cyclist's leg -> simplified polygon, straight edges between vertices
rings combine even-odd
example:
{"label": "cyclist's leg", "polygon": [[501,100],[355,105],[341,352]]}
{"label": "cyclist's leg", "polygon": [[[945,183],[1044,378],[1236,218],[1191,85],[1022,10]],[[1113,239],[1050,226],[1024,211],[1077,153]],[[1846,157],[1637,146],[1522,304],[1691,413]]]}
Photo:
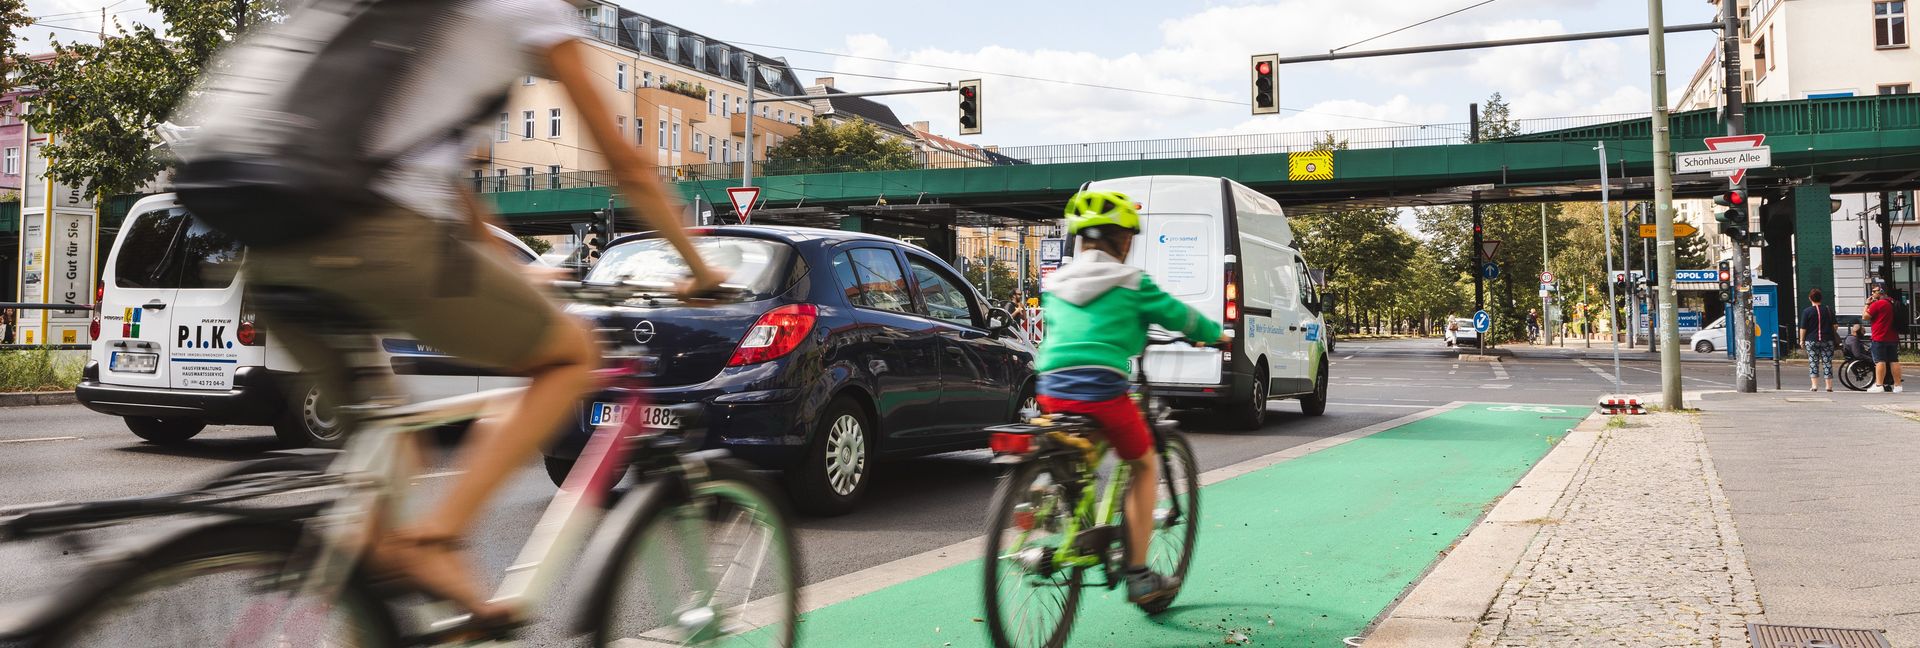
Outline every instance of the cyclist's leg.
{"label": "cyclist's leg", "polygon": [[1129,465],[1129,480],[1123,506],[1125,529],[1127,536],[1127,567],[1144,568],[1152,530],[1152,515],[1156,504],[1159,463],[1153,447],[1152,434],[1136,404],[1127,395],[1104,401],[1076,401],[1041,395],[1036,399],[1045,411],[1086,415],[1094,419],[1101,427],[1101,433],[1119,457]]}

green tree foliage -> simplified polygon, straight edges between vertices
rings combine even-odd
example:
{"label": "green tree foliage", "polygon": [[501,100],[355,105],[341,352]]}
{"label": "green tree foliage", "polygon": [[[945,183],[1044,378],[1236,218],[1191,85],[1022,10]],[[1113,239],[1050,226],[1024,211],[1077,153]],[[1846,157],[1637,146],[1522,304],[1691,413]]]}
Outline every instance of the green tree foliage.
{"label": "green tree foliage", "polygon": [[[1013,300],[1018,293],[1017,288],[1018,279],[1014,273],[1013,265],[989,258],[986,262],[975,260],[966,265],[965,276],[966,280],[991,299],[1000,300]],[[986,279],[990,271],[992,278],[990,293],[988,289]]]}
{"label": "green tree foliage", "polygon": [[767,151],[769,172],[844,172],[912,169],[918,167],[912,147],[901,140],[884,137],[874,125],[864,120],[856,119],[841,123],[819,118]]}
{"label": "green tree foliage", "polygon": [[157,141],[151,129],[172,114],[217,49],[234,37],[239,24],[255,24],[280,17],[274,0],[149,0],[150,7],[162,17],[162,26],[114,24],[101,44],[54,42],[46,60],[20,60],[21,84],[38,87],[41,92],[27,121],[36,129],[56,136],[45,148],[49,175],[64,183],[86,187],[91,194],[108,195],[132,191],[156,176],[166,165],[148,152]]}
{"label": "green tree foliage", "polygon": [[553,244],[546,239],[535,236],[525,235],[515,237],[525,244],[537,255],[544,255],[552,249]]}
{"label": "green tree foliage", "polygon": [[18,49],[21,38],[19,31],[35,22],[27,15],[27,7],[24,0],[0,0],[0,93],[9,92],[14,81],[12,73],[15,68],[14,60],[19,54]]}

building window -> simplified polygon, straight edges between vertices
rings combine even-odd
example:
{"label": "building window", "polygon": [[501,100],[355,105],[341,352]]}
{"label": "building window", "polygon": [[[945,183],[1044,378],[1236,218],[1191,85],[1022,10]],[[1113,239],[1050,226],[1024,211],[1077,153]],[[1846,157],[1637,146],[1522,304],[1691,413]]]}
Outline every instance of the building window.
{"label": "building window", "polygon": [[748,112],[747,111],[744,105],[744,97],[735,97],[734,110],[735,114]]}
{"label": "building window", "polygon": [[621,139],[624,139],[624,137],[627,120],[626,116],[622,115],[620,116],[616,116],[616,127]]}
{"label": "building window", "polygon": [[682,146],[681,131],[680,123],[676,122],[671,125],[671,133],[672,137],[671,144],[671,149],[676,151],[685,150]]}
{"label": "building window", "polygon": [[17,175],[19,172],[19,148],[15,147],[7,147],[4,152],[3,171],[5,175]]}
{"label": "building window", "polygon": [[731,150],[726,142],[720,142],[719,146],[720,160],[723,164],[731,162]]}
{"label": "building window", "polygon": [[1899,84],[1886,84],[1878,86],[1878,94],[1883,95],[1892,95],[1909,94],[1911,91],[1911,84],[1905,83]]}
{"label": "building window", "polygon": [[781,110],[775,110],[775,117],[776,121],[786,122],[786,113],[783,109]]}
{"label": "building window", "polygon": [[623,63],[617,63],[616,67],[615,82],[617,90],[622,91],[627,90],[627,64]]}
{"label": "building window", "polygon": [[707,109],[710,115],[717,114],[715,103],[716,92],[712,90],[709,90],[706,97]]}
{"label": "building window", "polygon": [[658,125],[657,144],[658,148],[664,150],[668,148],[668,124],[666,120],[661,120]]}
{"label": "building window", "polygon": [[1753,52],[1754,66],[1758,73],[1759,78],[1764,79],[1766,76],[1766,71],[1770,69],[1769,62],[1770,62],[1767,51],[1767,39],[1763,38],[1756,40],[1753,47]]}
{"label": "building window", "polygon": [[690,133],[690,147],[693,152],[704,152],[704,139],[697,133]]}
{"label": "building window", "polygon": [[530,192],[533,188],[533,167],[522,167],[522,174],[523,180],[522,185],[522,189]]}
{"label": "building window", "polygon": [[549,110],[549,138],[560,138],[562,127],[561,109],[554,108]]}
{"label": "building window", "polygon": [[525,139],[532,139],[535,135],[535,115],[534,111],[528,110],[523,112],[522,137]]}
{"label": "building window", "polygon": [[740,142],[737,141],[733,143],[733,153],[734,159],[744,159]]}
{"label": "building window", "polygon": [[550,165],[548,168],[548,189],[561,189],[561,166],[557,165]]}
{"label": "building window", "polygon": [[729,115],[732,113],[728,111],[729,101],[729,95],[722,93],[720,96],[719,108],[725,115]]}
{"label": "building window", "polygon": [[496,141],[503,142],[507,140],[510,130],[509,122],[510,114],[502,111],[499,115],[496,137]]}
{"label": "building window", "polygon": [[634,120],[635,146],[644,146],[645,121],[641,118],[635,117]]}
{"label": "building window", "polygon": [[1873,5],[1874,12],[1875,47],[1884,48],[1907,47],[1908,42],[1905,7],[1906,0],[1876,0]]}
{"label": "building window", "polygon": [[484,171],[476,169],[472,171],[473,189],[476,192],[485,192],[484,181]]}
{"label": "building window", "polygon": [[641,87],[645,88],[652,87],[652,71],[643,71],[641,82]]}
{"label": "building window", "polygon": [[506,191],[508,171],[506,168],[496,168],[495,192],[502,192]]}
{"label": "building window", "polygon": [[709,157],[710,159],[717,145],[717,139],[709,135],[706,139],[706,146]]}
{"label": "building window", "polygon": [[765,118],[769,116],[769,107],[764,105],[760,107],[760,117]]}

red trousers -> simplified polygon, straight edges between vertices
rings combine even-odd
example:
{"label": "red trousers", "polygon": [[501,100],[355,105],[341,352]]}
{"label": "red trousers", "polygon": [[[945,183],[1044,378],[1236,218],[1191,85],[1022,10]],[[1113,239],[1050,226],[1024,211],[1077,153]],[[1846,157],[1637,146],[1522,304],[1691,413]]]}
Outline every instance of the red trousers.
{"label": "red trousers", "polygon": [[1101,426],[1108,442],[1122,459],[1131,461],[1146,455],[1152,446],[1152,434],[1138,406],[1129,397],[1124,396],[1102,401],[1077,401],[1041,395],[1037,397],[1038,404],[1044,412],[1083,415],[1092,418]]}

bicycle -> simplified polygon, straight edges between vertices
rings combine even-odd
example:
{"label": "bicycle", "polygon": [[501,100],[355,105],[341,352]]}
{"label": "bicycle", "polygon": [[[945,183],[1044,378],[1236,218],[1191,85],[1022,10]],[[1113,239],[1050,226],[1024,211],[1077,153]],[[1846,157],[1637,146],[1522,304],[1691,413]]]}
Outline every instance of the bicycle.
{"label": "bicycle", "polygon": [[[995,463],[1009,468],[994,494],[988,520],[985,568],[986,626],[996,648],[1057,648],[1066,644],[1083,586],[1113,589],[1123,584],[1127,540],[1122,506],[1129,470],[1125,462],[1115,460],[1102,481],[1101,468],[1108,444],[1087,438],[1099,426],[1084,415],[1030,415],[1028,422],[988,428]],[[1199,511],[1197,464],[1190,444],[1169,418],[1170,410],[1153,397],[1143,360],[1136,360],[1136,400],[1150,423],[1161,464],[1161,503],[1154,508],[1155,532],[1149,548],[1148,568],[1185,581],[1197,539]],[[1029,601],[1039,595],[1059,609],[1003,609],[1004,604]],[[1151,615],[1166,610],[1178,593],[1142,607]],[[1150,338],[1148,345],[1173,344],[1180,338]],[[1102,582],[1086,582],[1087,572],[1099,569]]]}
{"label": "bicycle", "polygon": [[[368,399],[342,410],[360,428],[330,462],[326,456],[279,458],[240,466],[185,492],[147,497],[0,510],[0,542],[61,537],[69,546],[88,547],[88,531],[123,528],[164,516],[186,518],[156,539],[101,550],[71,585],[12,614],[0,612],[0,645],[99,646],[350,646],[512,645],[519,627],[481,627],[438,604],[408,606],[410,594],[377,586],[359,561],[379,528],[391,528],[410,472],[404,459],[414,433],[495,414],[519,388],[506,388],[411,405],[389,406]],[[566,631],[591,637],[593,645],[792,645],[796,634],[798,566],[795,542],[787,514],[760,478],[719,450],[701,450],[705,435],[694,429],[677,436],[642,427],[640,416],[629,416],[618,426],[600,426],[506,573],[495,597],[536,611],[570,556],[581,554],[579,573],[589,579]],[[624,396],[630,413],[639,411],[638,354],[612,353],[598,376],[606,389]],[[337,317],[314,292],[264,290],[254,297],[276,311],[318,319]],[[583,302],[670,298],[664,286],[625,283],[568,286]],[[355,386],[370,378],[365,344],[355,348]],[[359,322],[335,321],[328,327],[364,339],[371,330]],[[614,487],[630,470],[639,480],[623,494]],[[279,502],[301,495],[316,501]]]}

